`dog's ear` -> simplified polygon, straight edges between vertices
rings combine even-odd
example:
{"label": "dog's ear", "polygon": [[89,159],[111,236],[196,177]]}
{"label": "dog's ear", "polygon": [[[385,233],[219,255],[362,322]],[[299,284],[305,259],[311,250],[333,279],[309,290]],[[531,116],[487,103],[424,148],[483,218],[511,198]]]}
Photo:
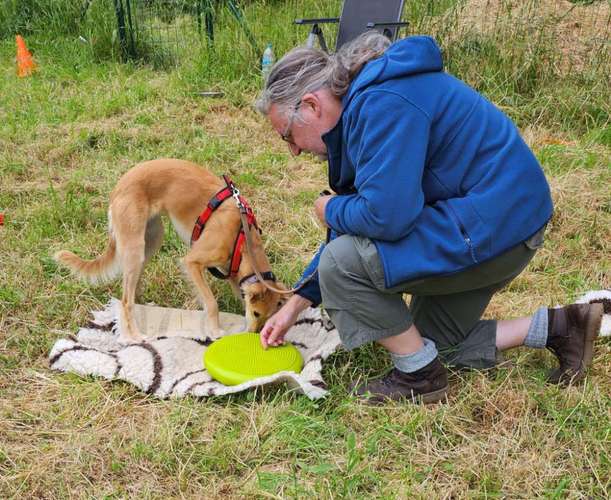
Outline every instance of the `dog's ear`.
{"label": "dog's ear", "polygon": [[260,302],[265,299],[265,295],[267,288],[259,282],[248,285],[244,290],[244,295],[247,300],[252,303]]}

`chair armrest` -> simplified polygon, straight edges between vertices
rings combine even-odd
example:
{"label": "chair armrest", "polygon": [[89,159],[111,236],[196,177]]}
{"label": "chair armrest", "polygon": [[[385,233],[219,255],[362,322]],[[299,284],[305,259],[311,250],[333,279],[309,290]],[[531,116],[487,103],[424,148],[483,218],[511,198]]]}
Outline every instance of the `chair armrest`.
{"label": "chair armrest", "polygon": [[389,27],[399,27],[408,26],[410,22],[378,22],[374,23],[372,22],[368,22],[366,26],[366,27],[370,29],[378,26]]}
{"label": "chair armrest", "polygon": [[319,18],[317,19],[296,19],[294,20],[294,24],[302,25],[305,24],[312,24],[333,23],[338,23],[340,19],[338,18]]}

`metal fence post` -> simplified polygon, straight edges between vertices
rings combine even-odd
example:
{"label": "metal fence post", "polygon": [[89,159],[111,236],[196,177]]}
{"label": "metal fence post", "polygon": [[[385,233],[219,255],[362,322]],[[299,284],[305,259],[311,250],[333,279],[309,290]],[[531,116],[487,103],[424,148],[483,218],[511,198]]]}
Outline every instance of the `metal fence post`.
{"label": "metal fence post", "polygon": [[122,0],[114,0],[115,11],[117,19],[118,32],[119,43],[123,59],[128,59],[128,51],[126,33],[125,18]]}

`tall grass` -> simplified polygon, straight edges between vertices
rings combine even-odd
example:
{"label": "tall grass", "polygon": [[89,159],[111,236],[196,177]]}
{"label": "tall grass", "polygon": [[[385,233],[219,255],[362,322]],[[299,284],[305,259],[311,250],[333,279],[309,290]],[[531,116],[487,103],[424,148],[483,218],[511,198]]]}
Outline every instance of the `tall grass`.
{"label": "tall grass", "polygon": [[[581,2],[561,0],[525,0],[521,2],[506,0],[464,0],[440,2],[429,0],[424,2],[408,1],[406,8],[414,21],[413,30],[423,33],[432,34],[444,48],[446,64],[449,70],[482,92],[503,108],[522,126],[535,123],[553,124],[566,131],[582,132],[590,128],[605,127],[609,122],[609,91],[611,60],[608,41],[611,28],[611,4],[608,0]],[[435,4],[435,10],[426,6]]]}
{"label": "tall grass", "polygon": [[[564,131],[581,133],[590,129],[604,127],[609,123],[609,69],[611,65],[607,41],[610,25],[608,0],[579,5],[567,1],[531,0],[516,3],[505,0],[464,0],[422,1],[407,0],[403,18],[410,21],[410,28],[402,34],[432,34],[442,46],[448,70],[482,92],[500,106],[522,126],[535,123],[552,124]],[[256,91],[259,84],[259,54],[249,43],[239,26],[226,9],[217,12],[216,38],[213,46],[193,44],[198,50],[188,47],[180,75],[191,85],[203,87],[222,87],[237,103],[246,94]],[[318,5],[312,2],[274,2],[259,1],[248,3],[244,10],[247,21],[261,48],[270,41],[279,56],[305,40],[307,30],[291,23],[295,18],[336,16],[341,10],[340,0]],[[324,26],[327,39],[333,41],[337,27],[333,26]]]}
{"label": "tall grass", "polygon": [[[403,18],[410,22],[410,27],[402,34],[432,34],[443,48],[447,69],[486,95],[506,112],[522,127],[543,122],[564,131],[582,133],[588,130],[602,128],[609,124],[610,76],[611,61],[608,42],[611,23],[609,0],[582,2],[562,0],[527,0],[520,2],[505,0],[406,0]],[[258,46],[253,47],[241,26],[223,2],[215,3],[214,43],[209,44],[203,27],[198,28],[194,17],[185,15],[183,1],[177,2],[174,10],[149,8],[143,0],[131,0],[134,15],[136,48],[142,63],[174,71],[189,93],[204,90],[222,90],[234,104],[249,104],[260,83],[259,63],[262,48],[270,41],[277,56],[304,42],[308,29],[292,24],[295,18],[337,16],[341,11],[342,1],[256,0],[242,3],[245,21]],[[62,46],[72,43],[80,46],[78,53],[91,61],[120,60],[122,54],[119,41],[113,0],[94,0],[85,11],[86,3],[67,0],[6,0],[0,11],[0,38],[9,38],[18,32],[34,39],[37,43]],[[338,27],[329,24],[323,28],[328,40],[333,41]],[[151,17],[142,16],[146,9],[152,10]]]}
{"label": "tall grass", "polygon": [[0,40],[13,37],[17,33],[38,41],[42,44],[62,44],[63,40],[79,44],[84,44],[92,61],[119,59],[121,54],[117,38],[117,23],[112,0],[95,0],[89,3],[70,0],[2,0],[3,4],[0,10]]}
{"label": "tall grass", "polygon": [[81,14],[82,8],[80,2],[65,0],[4,0],[0,9],[0,38],[8,37],[16,32],[25,35],[45,33],[51,36],[59,36],[77,33],[80,27]]}
{"label": "tall grass", "polygon": [[[611,61],[608,42],[611,23],[609,1],[525,0],[521,2],[506,0],[406,0],[403,17],[410,22],[410,28],[402,34],[432,34],[443,48],[448,70],[485,94],[505,110],[522,126],[539,122],[553,124],[565,131],[584,131],[609,124],[609,90]],[[176,67],[180,78],[192,89],[213,89],[225,91],[235,103],[246,102],[260,84],[259,64],[262,48],[270,41],[277,56],[302,43],[307,35],[307,28],[294,25],[292,20],[302,17],[327,17],[340,15],[342,4],[340,0],[325,2],[286,0],[255,0],[241,3],[246,23],[258,46],[253,47],[241,26],[222,2],[215,3],[214,44],[209,44],[203,28],[198,29],[195,19],[184,14],[186,1],[166,2],[163,9],[143,0],[130,0],[134,14],[136,46],[141,62],[152,64],[154,68]],[[121,56],[113,0],[96,0],[84,11],[85,3],[66,0],[5,0],[6,7],[0,10],[0,38],[10,37],[17,32],[55,43],[62,38],[85,44],[92,60],[117,59]],[[337,26],[328,25],[323,28],[329,41],[334,39]]]}

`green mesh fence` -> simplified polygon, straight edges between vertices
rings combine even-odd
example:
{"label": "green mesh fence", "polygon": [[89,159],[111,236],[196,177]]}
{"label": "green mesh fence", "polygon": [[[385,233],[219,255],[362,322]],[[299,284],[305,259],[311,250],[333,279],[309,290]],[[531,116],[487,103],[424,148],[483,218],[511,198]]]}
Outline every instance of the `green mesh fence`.
{"label": "green mesh fence", "polygon": [[256,43],[243,17],[242,12],[237,3],[232,0],[219,1],[211,0],[114,0],[115,10],[117,16],[119,41],[125,57],[146,59],[162,66],[177,64],[181,58],[203,49],[214,42],[214,23],[220,9],[227,9],[232,15],[246,35],[249,42],[255,47]]}

